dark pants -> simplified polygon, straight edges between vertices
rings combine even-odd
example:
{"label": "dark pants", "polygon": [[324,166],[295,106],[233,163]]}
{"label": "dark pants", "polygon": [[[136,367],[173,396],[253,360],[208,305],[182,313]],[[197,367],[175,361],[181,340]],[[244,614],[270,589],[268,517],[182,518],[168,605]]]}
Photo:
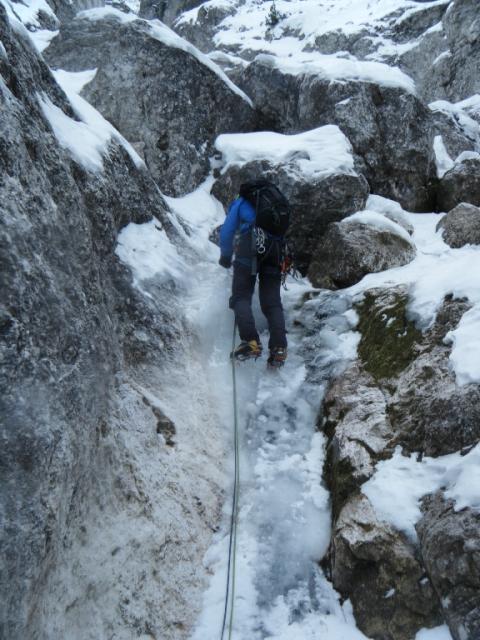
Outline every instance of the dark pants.
{"label": "dark pants", "polygon": [[[259,285],[259,297],[261,309],[267,319],[270,333],[269,348],[280,347],[286,347],[287,345],[284,315],[280,296],[281,278],[280,268],[267,265],[260,265],[258,271]],[[255,324],[251,304],[257,276],[251,274],[251,268],[235,261],[232,289],[232,296],[230,300],[230,306],[234,311],[240,337],[242,341],[259,340],[259,336]]]}

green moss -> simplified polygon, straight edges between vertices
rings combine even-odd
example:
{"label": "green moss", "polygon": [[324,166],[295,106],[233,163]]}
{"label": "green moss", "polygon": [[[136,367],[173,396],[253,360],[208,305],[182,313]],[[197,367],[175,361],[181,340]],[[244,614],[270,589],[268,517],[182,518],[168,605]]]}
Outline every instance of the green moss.
{"label": "green moss", "polygon": [[373,290],[365,294],[365,298],[357,307],[359,318],[358,328],[362,336],[359,344],[358,351],[365,368],[376,380],[395,377],[400,373],[414,360],[416,345],[421,341],[422,335],[412,322],[407,319],[406,312],[408,297],[405,292],[381,292]]}

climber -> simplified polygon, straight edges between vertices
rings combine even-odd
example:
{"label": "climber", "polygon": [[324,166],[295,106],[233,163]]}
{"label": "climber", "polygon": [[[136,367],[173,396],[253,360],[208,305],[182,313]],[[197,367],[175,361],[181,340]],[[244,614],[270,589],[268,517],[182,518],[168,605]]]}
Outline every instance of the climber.
{"label": "climber", "polygon": [[[260,357],[262,353],[262,345],[256,328],[251,306],[257,275],[259,280],[259,296],[262,312],[267,318],[270,336],[268,366],[272,368],[282,367],[287,357],[287,344],[284,315],[280,296],[281,280],[281,266],[284,250],[284,235],[288,227],[290,214],[288,202],[274,184],[264,180],[257,180],[241,184],[238,198],[231,203],[224,223],[220,232],[220,243],[221,255],[218,263],[223,267],[230,268],[234,252],[232,293],[230,305],[234,312],[241,341],[238,347],[232,352],[231,357],[240,360]],[[234,242],[236,231],[238,235]]]}

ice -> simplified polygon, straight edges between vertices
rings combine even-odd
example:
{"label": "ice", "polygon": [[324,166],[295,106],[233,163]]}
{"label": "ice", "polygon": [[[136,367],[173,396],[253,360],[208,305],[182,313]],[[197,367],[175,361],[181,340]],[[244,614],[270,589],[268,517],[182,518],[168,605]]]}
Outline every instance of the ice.
{"label": "ice", "polygon": [[424,457],[419,461],[417,455],[404,456],[398,447],[391,459],[377,463],[375,473],[360,489],[368,497],[379,517],[407,535],[411,540],[416,540],[415,523],[421,518],[420,501],[422,497],[443,488],[445,492],[445,497],[453,500],[457,511],[467,507],[480,509],[480,445],[478,445],[464,457],[459,453],[436,457]]}
{"label": "ice", "polygon": [[273,163],[288,163],[288,168],[305,177],[321,177],[336,173],[355,174],[351,144],[338,127],[334,125],[328,125],[309,131],[293,135],[287,135],[271,132],[260,132],[244,134],[224,134],[219,136],[214,144],[222,154],[225,165],[224,170],[233,165],[240,166],[248,162],[264,160],[268,160]]}

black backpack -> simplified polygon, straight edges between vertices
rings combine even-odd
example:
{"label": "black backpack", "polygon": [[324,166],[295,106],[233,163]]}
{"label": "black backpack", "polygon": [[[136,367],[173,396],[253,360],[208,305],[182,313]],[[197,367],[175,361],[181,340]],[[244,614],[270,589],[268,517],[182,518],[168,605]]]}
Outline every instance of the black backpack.
{"label": "black backpack", "polygon": [[265,231],[275,236],[284,236],[289,228],[291,209],[288,200],[274,184],[266,180],[252,180],[241,184],[239,191],[240,197],[244,198],[254,207],[256,214],[255,226],[259,227]]}

